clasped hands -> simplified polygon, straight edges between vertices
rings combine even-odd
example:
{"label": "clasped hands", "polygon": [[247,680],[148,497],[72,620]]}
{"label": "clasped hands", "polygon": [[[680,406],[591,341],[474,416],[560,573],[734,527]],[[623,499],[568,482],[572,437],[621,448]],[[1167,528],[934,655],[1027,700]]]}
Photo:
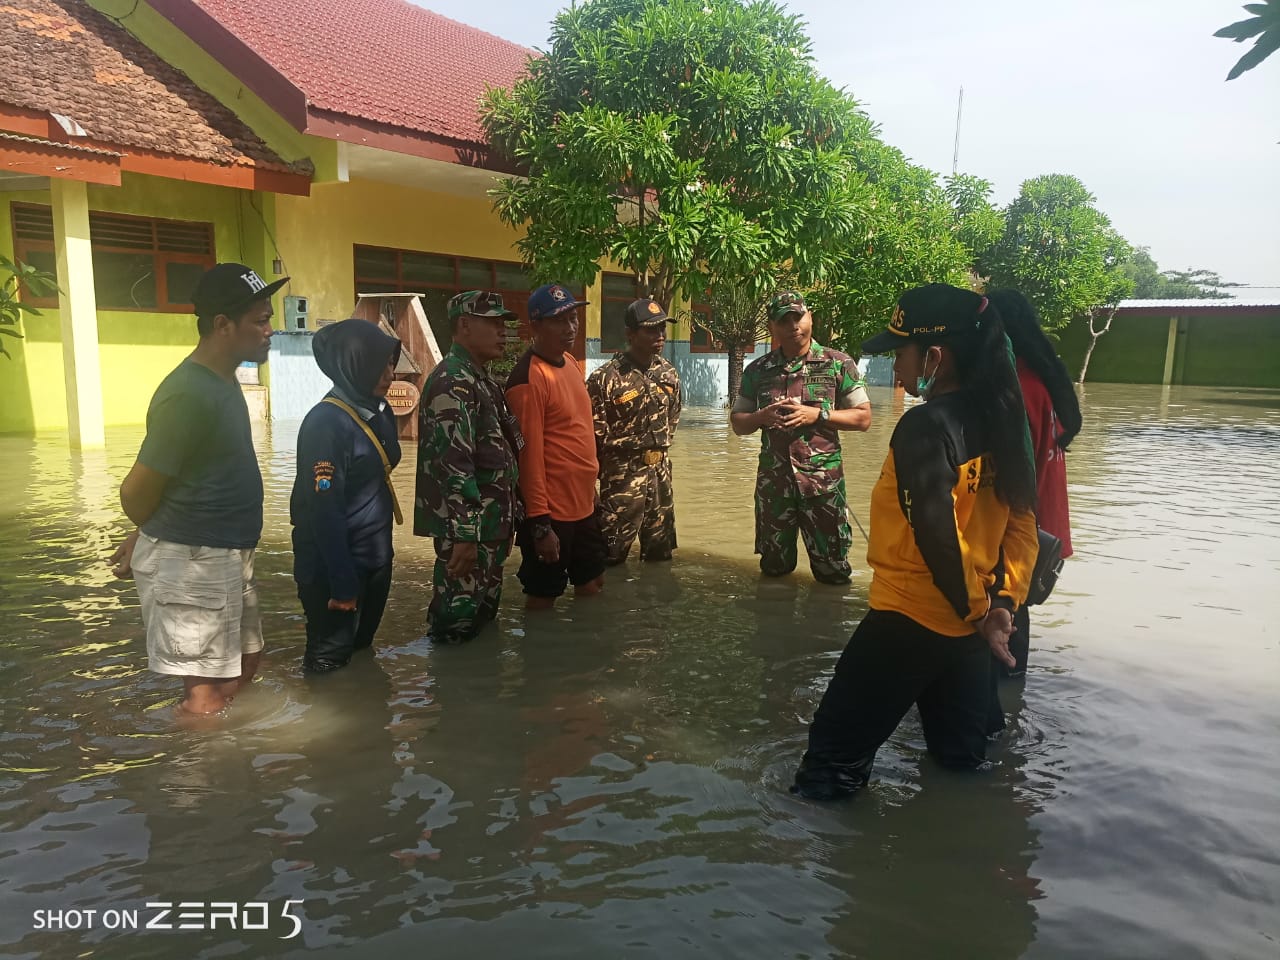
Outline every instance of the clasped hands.
{"label": "clasped hands", "polygon": [[793,398],[783,398],[759,410],[757,416],[760,426],[765,429],[793,429],[814,424],[818,421],[821,407],[804,404]]}

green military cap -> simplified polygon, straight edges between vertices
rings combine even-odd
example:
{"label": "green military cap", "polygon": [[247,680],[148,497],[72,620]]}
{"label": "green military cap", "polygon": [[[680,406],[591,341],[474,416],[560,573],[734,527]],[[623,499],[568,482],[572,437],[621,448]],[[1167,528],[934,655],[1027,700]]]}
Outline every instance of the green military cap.
{"label": "green military cap", "polygon": [[797,291],[784,291],[777,294],[770,302],[767,314],[770,321],[775,322],[792,313],[804,313],[808,309],[803,298]]}
{"label": "green military cap", "polygon": [[463,315],[490,318],[499,318],[509,323],[518,319],[515,313],[505,308],[501,294],[488,291],[472,290],[458,294],[449,300],[447,306],[449,320],[454,321]]}

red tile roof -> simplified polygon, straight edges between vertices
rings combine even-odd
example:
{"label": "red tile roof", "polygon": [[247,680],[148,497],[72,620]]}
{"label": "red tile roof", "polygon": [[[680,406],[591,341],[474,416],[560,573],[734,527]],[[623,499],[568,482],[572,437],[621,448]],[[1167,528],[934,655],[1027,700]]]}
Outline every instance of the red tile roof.
{"label": "red tile roof", "polygon": [[0,103],[68,118],[96,143],[129,147],[225,166],[246,166],[291,173],[310,173],[310,162],[286,163],[232,112],[117,24],[79,0],[0,0]]}
{"label": "red tile roof", "polygon": [[306,95],[309,107],[377,123],[472,144],[485,144],[477,103],[486,86],[510,86],[523,72],[531,50],[402,0],[181,0],[204,11]]}

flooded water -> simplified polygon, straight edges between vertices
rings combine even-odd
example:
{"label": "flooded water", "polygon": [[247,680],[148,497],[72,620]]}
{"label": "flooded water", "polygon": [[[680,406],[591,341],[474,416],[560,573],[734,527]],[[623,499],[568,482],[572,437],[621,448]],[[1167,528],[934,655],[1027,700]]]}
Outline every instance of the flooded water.
{"label": "flooded water", "polygon": [[[860,562],[851,588],[817,587],[805,569],[787,581],[760,582],[751,552],[751,488],[757,439],[731,436],[721,411],[689,411],[675,447],[680,549],[673,565],[612,571],[604,595],[526,619],[511,566],[500,626],[465,648],[434,649],[422,639],[432,559],[427,545],[398,530],[396,584],[375,655],[312,683],[300,674],[303,628],[290,574],[287,508],[296,425],[277,424],[259,437],[269,513],[259,561],[267,651],[260,679],[220,730],[181,731],[170,720],[176,682],[148,674],[135,591],[111,578],[103,559],[125,528],[115,497],[137,451],[139,431],[112,432],[106,453],[68,454],[65,437],[0,438],[0,887],[0,957],[332,957],[521,957],[1274,958],[1280,954],[1280,483],[1280,393],[1097,385],[1088,389],[1085,427],[1069,459],[1076,551],[1051,602],[1033,612],[1032,673],[1005,693],[1017,712],[989,776],[948,774],[926,759],[918,719],[911,715],[881,753],[872,787],[850,803],[824,808],[786,793],[811,714],[842,647],[865,610],[869,574]],[[846,441],[852,503],[862,519],[896,417],[889,391],[876,390],[873,431]],[[412,450],[397,479],[410,490]]]}

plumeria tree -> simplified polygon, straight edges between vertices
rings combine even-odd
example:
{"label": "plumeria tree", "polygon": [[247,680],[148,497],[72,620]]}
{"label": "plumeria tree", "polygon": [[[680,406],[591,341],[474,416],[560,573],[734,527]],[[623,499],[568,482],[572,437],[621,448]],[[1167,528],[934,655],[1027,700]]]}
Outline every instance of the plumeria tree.
{"label": "plumeria tree", "polygon": [[854,237],[864,233],[872,194],[856,164],[855,147],[873,137],[872,125],[853,100],[817,74],[803,22],[769,0],[594,0],[562,10],[552,25],[549,51],[529,60],[527,76],[510,89],[489,90],[481,110],[493,146],[520,166],[525,175],[505,179],[492,194],[500,219],[525,231],[516,245],[537,279],[590,282],[606,260],[635,275],[643,292],[671,308],[677,298],[701,301],[710,294],[761,299],[784,271],[811,285],[825,281]]}

